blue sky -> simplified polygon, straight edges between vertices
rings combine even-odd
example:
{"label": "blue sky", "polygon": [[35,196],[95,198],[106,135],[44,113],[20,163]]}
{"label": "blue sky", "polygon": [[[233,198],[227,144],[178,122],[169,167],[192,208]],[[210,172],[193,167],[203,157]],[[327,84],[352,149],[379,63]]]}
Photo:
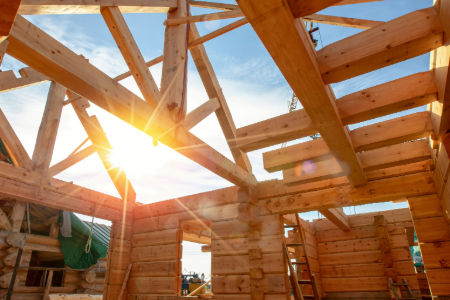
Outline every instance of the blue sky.
{"label": "blue sky", "polygon": [[[237,128],[286,113],[292,91],[250,25],[248,24],[206,43],[205,47],[225,95]],[[157,147],[152,146],[152,139],[113,116],[92,105],[88,112],[92,115],[97,115],[137,193],[139,202],[149,203],[231,186],[230,183],[161,144]],[[49,16],[26,16],[26,18],[78,54],[83,54],[94,65],[112,77],[127,71],[126,65],[101,15],[53,15]],[[0,94],[0,105],[31,157],[47,95],[49,83]],[[372,3],[335,7],[324,10],[322,14],[384,21],[388,21],[416,10],[432,6],[432,0],[387,0]],[[428,54],[333,85],[337,97],[429,69],[429,56]],[[125,14],[125,19],[146,61],[153,59],[163,53],[165,14]],[[61,179],[112,195],[119,196],[96,154],[57,176]],[[87,137],[71,107],[67,105],[64,109],[52,165],[62,160]],[[232,159],[215,115],[211,115],[191,131],[226,156]],[[188,112],[208,100],[208,98],[192,60],[189,56],[188,69]],[[320,31],[314,35],[320,41],[317,49],[362,31],[358,29],[319,24]],[[262,167],[262,153],[280,147],[275,146],[249,153],[255,175],[259,181],[282,177],[281,172],[269,174]],[[234,21],[233,19],[199,23],[198,28],[202,36]],[[405,203],[396,204],[383,203],[356,207],[356,213],[405,207]],[[7,56],[0,69],[18,71],[24,65]],[[350,129],[426,109],[422,107],[405,112],[351,126]],[[141,95],[132,78],[120,82],[136,94]],[[159,86],[162,63],[150,69]],[[192,15],[214,12],[206,9],[192,8]],[[302,215],[305,219],[317,218],[317,212]],[[346,213],[354,213],[354,208],[345,208]],[[231,0],[221,2],[235,4]],[[292,141],[288,145],[300,142]]]}

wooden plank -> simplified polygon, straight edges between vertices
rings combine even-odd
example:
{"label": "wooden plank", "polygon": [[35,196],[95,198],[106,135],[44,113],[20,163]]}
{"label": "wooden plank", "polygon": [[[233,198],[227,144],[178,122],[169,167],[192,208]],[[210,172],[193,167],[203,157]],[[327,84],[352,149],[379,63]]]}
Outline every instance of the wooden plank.
{"label": "wooden plank", "polygon": [[[252,169],[250,162],[246,154],[237,148],[236,139],[236,128],[229,108],[221,87],[205,49],[204,45],[201,44],[197,46],[190,48],[190,52],[201,78],[206,91],[210,99],[217,97],[219,100],[221,107],[215,111],[217,117],[234,159],[234,160],[238,166],[251,173]],[[190,40],[194,40],[200,38],[199,33],[195,24],[191,24],[190,29]]]}
{"label": "wooden plank", "polygon": [[114,1],[110,0],[86,0],[88,1],[78,0],[64,1],[64,4],[56,0],[45,0],[45,2],[38,0],[23,0],[18,13],[22,15],[63,14],[100,14],[100,6],[118,6],[123,13],[161,13],[168,12],[169,8],[177,6],[177,1],[173,0],[135,0],[131,1],[125,0]]}
{"label": "wooden plank", "polygon": [[437,100],[437,90],[432,72],[427,71],[418,73],[395,80],[372,87],[349,94],[340,98],[336,101],[343,124],[354,124],[383,116],[408,109],[425,105]]}
{"label": "wooden plank", "polygon": [[320,273],[323,278],[340,278],[363,277],[381,277],[385,276],[385,266],[381,263],[375,263],[373,264],[358,264],[344,265],[322,266],[320,269]]}
{"label": "wooden plank", "polygon": [[335,16],[324,15],[318,14],[314,14],[302,17],[303,20],[311,22],[324,24],[341,26],[362,29],[368,29],[379,25],[385,23],[384,22],[369,20],[350,18]]}
{"label": "wooden plank", "polygon": [[44,179],[46,177],[53,153],[54,146],[56,141],[56,137],[61,117],[64,98],[65,98],[66,88],[55,82],[51,82],[50,88],[44,112],[38,133],[36,143],[33,154],[32,159],[34,166],[34,170],[42,174]]}
{"label": "wooden plank", "polygon": [[235,18],[243,17],[245,15],[238,9],[225,12],[207,14],[191,16],[178,17],[165,20],[163,24],[166,26],[173,26],[177,25],[201,22],[216,20]]}
{"label": "wooden plank", "polygon": [[2,37],[0,37],[0,67],[1,65],[3,60],[6,53],[6,50],[9,43],[6,39],[5,41],[6,37],[4,36]]}
{"label": "wooden plank", "polygon": [[321,266],[339,265],[346,264],[365,264],[378,263],[383,262],[382,253],[379,249],[374,251],[370,251],[348,252],[343,253],[323,254],[319,255],[319,261]]}
{"label": "wooden plank", "polygon": [[[256,178],[210,147],[183,128],[179,129],[177,139],[174,139],[176,128],[175,123],[167,117],[160,115],[152,119],[154,108],[120,85],[115,84],[110,77],[94,67],[82,58],[65,47],[22,17],[18,16],[11,34],[8,38],[9,43],[8,54],[56,81],[128,123],[150,135],[207,168],[220,176],[223,176],[238,186],[256,186]],[[60,54],[57,58],[47,49],[52,49]],[[37,44],[41,47],[31,46]]]}
{"label": "wooden plank", "polygon": [[366,175],[369,181],[373,181],[383,179],[413,174],[427,172],[430,170],[430,161],[423,161],[395,167],[372,171],[367,172]]}
{"label": "wooden plank", "polygon": [[182,126],[187,129],[185,130],[190,130],[207,117],[221,107],[218,98],[213,98],[204,103],[188,114],[186,116],[182,123]]}
{"label": "wooden plank", "polygon": [[381,277],[370,277],[348,278],[323,278],[322,283],[324,292],[344,292],[367,291],[388,291],[388,284],[385,276]]}
{"label": "wooden plank", "polygon": [[[132,204],[136,202],[136,193],[128,178],[127,174],[122,170],[121,166],[115,165],[111,159],[111,155],[113,154],[113,149],[96,116],[89,116],[84,105],[83,106],[82,101],[78,101],[71,104],[74,109],[89,138],[94,146],[99,157],[113,183],[124,202]],[[72,94],[69,90],[68,94],[72,97]]]}
{"label": "wooden plank", "polygon": [[52,177],[60,173],[81,161],[93,154],[97,151],[97,148],[93,145],[91,145],[69,156],[65,159],[54,165],[50,167],[48,173],[50,177]]}
{"label": "wooden plank", "polygon": [[11,0],[9,1],[2,1],[0,4],[0,37],[3,37],[8,36],[13,26],[14,21],[20,5],[21,4],[21,0]]}
{"label": "wooden plank", "polygon": [[24,68],[18,71],[23,76],[18,79],[13,71],[5,71],[0,73],[0,93],[7,92],[31,86],[45,82],[49,80],[47,77],[37,72],[30,68]]}
{"label": "wooden plank", "polygon": [[[251,0],[238,2],[238,4],[270,54],[297,96],[314,124],[319,127],[319,131],[335,156],[340,163],[344,173],[348,177],[351,184],[356,186],[366,183],[365,176],[352,146],[346,129],[342,125],[336,109],[334,96],[328,86],[321,80],[315,54],[309,37],[303,24],[294,19],[291,10],[278,0],[273,0],[262,6],[253,5]],[[270,30],[275,22],[277,23],[277,31]],[[259,19],[261,15],[270,16],[270,18]],[[313,76],[309,74],[318,74]]]}
{"label": "wooden plank", "polygon": [[391,201],[398,199],[405,199],[405,197],[411,197],[436,193],[431,174],[427,173],[415,174],[368,182],[365,186],[355,187],[345,186],[287,196],[266,200],[259,200],[258,206],[262,215],[277,213],[286,214],[310,211],[319,209],[340,207],[373,203]]}
{"label": "wooden plank", "polygon": [[149,70],[145,65],[145,62],[141,53],[118,7],[116,6],[112,7],[102,6],[101,11],[102,16],[110,31],[129,68],[146,102],[155,107],[156,107],[161,97],[160,92]]}
{"label": "wooden plank", "polygon": [[15,165],[28,170],[34,170],[34,165],[31,159],[16,134],[12,127],[8,121],[2,110],[0,108],[0,136],[5,144],[12,159]]}
{"label": "wooden plank", "polygon": [[435,284],[450,284],[450,269],[429,269],[426,274],[427,276],[428,281],[430,285]]}
{"label": "wooden plank", "polygon": [[248,238],[222,239],[216,239],[212,240],[211,247],[211,251],[213,256],[231,255],[240,255],[247,254],[250,249],[261,249],[263,254],[274,253],[281,253],[282,249],[282,244],[284,239],[284,235],[278,234],[275,235],[261,236],[261,239],[257,240],[248,240]]}
{"label": "wooden plank", "polygon": [[325,254],[351,252],[379,250],[379,242],[377,237],[373,237],[369,238],[344,240],[332,242],[319,242],[317,245],[317,249],[320,255]]}
{"label": "wooden plank", "polygon": [[321,72],[324,80],[328,84],[335,83],[361,75],[426,53],[443,45],[443,29],[438,14],[432,7],[413,12],[390,21],[375,28],[369,29],[329,45],[318,51],[317,55]]}
{"label": "wooden plank", "polygon": [[266,274],[263,279],[260,279],[252,282],[249,275],[214,276],[212,278],[212,284],[215,288],[214,295],[219,294],[247,294],[251,292],[251,285],[256,284],[258,288],[264,291],[264,293],[286,293],[289,289],[289,285],[287,275],[283,274]]}
{"label": "wooden plank", "polygon": [[265,254],[262,255],[261,259],[251,260],[249,259],[249,255],[216,256],[211,256],[211,269],[212,275],[226,275],[251,274],[250,269],[260,268],[264,274],[275,273],[285,273],[285,262],[284,253],[280,252],[279,253]]}
{"label": "wooden plank", "polygon": [[[409,115],[366,126],[355,129],[350,132],[351,140],[357,152],[372,150],[430,136],[432,133],[432,124],[428,112],[420,112]],[[263,153],[264,168],[270,172],[273,172],[294,167],[306,161],[316,162],[331,159],[331,152],[323,139],[319,138],[314,140]],[[376,155],[380,152],[372,152]],[[371,154],[365,154],[370,157]],[[404,148],[409,147],[405,145]]]}
{"label": "wooden plank", "polygon": [[336,226],[345,231],[350,229],[350,226],[348,222],[348,216],[343,212],[342,208],[332,208],[330,209],[322,210],[318,210],[319,212],[336,225]]}
{"label": "wooden plank", "polygon": [[343,231],[339,229],[322,231],[317,231],[315,236],[318,243],[324,243],[340,241],[357,240],[364,238],[372,238],[377,237],[376,229],[374,225],[368,225],[370,226],[354,227],[347,231]]}
{"label": "wooden plank", "polygon": [[191,232],[183,231],[183,240],[186,241],[187,241],[200,244],[211,244],[211,238],[210,236],[208,237],[201,235],[194,233],[196,232]]}
{"label": "wooden plank", "polygon": [[218,3],[214,2],[200,1],[196,1],[190,0],[189,2],[190,6],[204,8],[210,9],[223,10],[227,11],[234,10],[239,8],[237,5],[233,4]]}

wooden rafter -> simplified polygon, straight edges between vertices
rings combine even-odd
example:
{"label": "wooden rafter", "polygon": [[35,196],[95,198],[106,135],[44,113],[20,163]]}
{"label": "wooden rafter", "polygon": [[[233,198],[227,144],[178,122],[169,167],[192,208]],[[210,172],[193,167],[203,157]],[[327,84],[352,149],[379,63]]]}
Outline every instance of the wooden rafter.
{"label": "wooden rafter", "polygon": [[160,92],[149,70],[145,65],[145,62],[141,53],[124,19],[118,7],[101,7],[101,13],[105,21],[129,68],[146,102],[155,107],[157,106],[161,98]]}
{"label": "wooden rafter", "polygon": [[0,68],[2,63],[2,62],[6,53],[6,50],[9,43],[6,39],[6,36],[2,38],[0,38]]}
{"label": "wooden rafter", "polygon": [[[241,19],[203,36],[193,40],[190,40],[188,44],[188,49],[197,46],[217,37],[242,26],[248,23],[246,17]],[[145,63],[148,68],[157,64],[163,61],[164,56],[162,55]],[[117,82],[129,77],[132,76],[131,71],[129,71],[115,77],[113,80]]]}
{"label": "wooden rafter", "polygon": [[[339,162],[344,173],[355,186],[365,184],[367,180],[351,143],[347,128],[343,126],[336,108],[335,98],[331,88],[324,83],[321,77],[315,52],[308,33],[301,22],[295,20],[290,9],[280,0],[267,0],[264,5],[258,5],[255,0],[241,0],[238,4],[286,79],[301,103],[333,154]],[[277,30],[272,30],[275,23],[277,23]],[[317,11],[312,11],[304,15],[308,15]],[[328,6],[335,3],[327,3]]]}
{"label": "wooden rafter", "polygon": [[348,221],[348,217],[344,212],[342,208],[329,208],[331,209],[326,209],[318,210],[319,212],[338,227],[343,230],[349,230],[350,226]]}
{"label": "wooden rafter", "polygon": [[[235,184],[241,186],[256,185],[255,177],[240,167],[234,164],[227,158],[181,127],[177,128],[176,123],[167,117],[160,115],[155,116],[153,107],[123,87],[114,83],[110,77],[91,65],[82,58],[68,49],[19,15],[15,20],[15,25],[9,37],[8,54],[21,61],[43,74],[56,81],[140,130],[148,134],[215,173]],[[53,49],[60,54],[56,56],[46,49]],[[173,138],[178,129],[177,139]],[[35,48],[36,43],[41,46]]]}
{"label": "wooden rafter", "polygon": [[10,0],[6,1],[1,1],[0,4],[0,41],[1,43],[4,39],[5,36],[6,38],[9,34],[13,25],[14,21],[19,9],[20,3],[21,5],[21,0]]}
{"label": "wooden rafter", "polygon": [[231,11],[224,12],[199,15],[191,16],[175,18],[171,19],[167,19],[164,23],[165,26],[171,26],[183,24],[202,22],[209,21],[217,20],[243,17],[245,15],[239,10],[233,10]]}
{"label": "wooden rafter", "polygon": [[[252,168],[247,155],[237,148],[236,141],[236,128],[230,111],[224,95],[217,78],[211,63],[206,52],[205,46],[201,44],[197,46],[190,48],[190,52],[202,80],[204,86],[209,97],[212,98],[218,97],[221,107],[215,111],[217,117],[230,149],[236,164],[248,172],[252,174]],[[195,24],[191,24],[190,39],[194,40],[200,37],[197,28]]]}
{"label": "wooden rafter", "polygon": [[[430,117],[428,112],[421,112],[358,128],[350,132],[351,140],[357,152],[372,150],[431,136],[433,130]],[[324,161],[332,159],[331,152],[323,139],[318,139],[279,149],[264,153],[263,156],[265,167],[268,171],[273,172],[291,168],[301,165],[305,161],[315,162]],[[368,165],[367,162],[363,165]]]}
{"label": "wooden rafter", "polygon": [[41,123],[39,129],[33,154],[32,159],[34,166],[34,170],[42,175],[43,178],[46,178],[53,154],[55,144],[61,116],[64,98],[65,98],[66,88],[53,81],[50,86],[48,96]]}
{"label": "wooden rafter", "polygon": [[30,68],[24,68],[19,70],[19,74],[23,77],[17,79],[13,71],[8,71],[0,72],[0,93],[8,92],[14,90],[31,86],[45,82],[49,82],[49,79],[41,74]]}
{"label": "wooden rafter", "polygon": [[310,22],[347,27],[362,29],[368,29],[385,23],[385,22],[369,20],[350,18],[334,16],[315,14],[302,17],[302,19]]}
{"label": "wooden rafter", "polygon": [[88,157],[96,152],[96,148],[93,144],[75,153],[70,155],[65,159],[54,165],[50,167],[48,173],[50,177],[53,177],[81,161]]}
{"label": "wooden rafter", "polygon": [[100,14],[100,6],[118,6],[123,13],[161,13],[168,12],[171,7],[177,7],[177,0],[113,0],[71,0],[62,2],[58,0],[46,0],[43,6],[41,0],[23,0],[19,10],[19,15],[61,14]]}
{"label": "wooden rafter", "polygon": [[28,170],[34,170],[34,165],[30,157],[23,146],[12,127],[8,121],[2,110],[0,110],[0,136],[5,144],[7,148],[12,160],[15,165],[24,168]]}
{"label": "wooden rafter", "polygon": [[[422,106],[431,103],[437,99],[437,91],[433,75],[429,71],[415,74],[389,82],[352,93],[335,100],[342,123],[348,125],[357,123]],[[266,120],[237,129],[238,147],[245,152],[252,151],[277,144],[316,134],[318,131],[304,109],[302,109]]]}
{"label": "wooden rafter", "polygon": [[[120,166],[115,165],[111,159],[113,153],[113,149],[102,128],[96,116],[89,116],[86,110],[89,105],[88,100],[84,99],[84,101],[81,100],[71,103],[80,121],[100,158],[106,170],[118,192],[124,201],[124,206],[128,203],[136,203],[136,193],[128,178],[127,174],[122,170]],[[73,95],[69,90],[68,95],[73,96]]]}
{"label": "wooden rafter", "polygon": [[182,125],[185,129],[190,130],[211,114],[221,107],[218,98],[213,98],[204,103],[188,114],[186,116],[182,123]]}
{"label": "wooden rafter", "polygon": [[300,0],[288,0],[287,2],[291,11],[295,18],[299,18],[305,16],[313,14],[326,8],[334,5],[340,2],[342,0],[318,0],[314,1]]}
{"label": "wooden rafter", "polygon": [[435,11],[433,7],[425,9],[419,10],[385,23],[329,45],[317,51],[317,55],[320,71],[325,82],[329,84],[339,82],[424,54],[443,45],[443,29],[438,15]]}

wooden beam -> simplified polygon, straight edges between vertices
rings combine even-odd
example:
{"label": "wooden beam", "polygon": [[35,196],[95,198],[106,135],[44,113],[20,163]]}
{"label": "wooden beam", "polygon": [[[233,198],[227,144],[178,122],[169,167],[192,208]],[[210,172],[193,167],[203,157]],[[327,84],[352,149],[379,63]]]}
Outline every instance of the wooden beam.
{"label": "wooden beam", "polygon": [[443,29],[438,15],[435,11],[433,7],[413,12],[357,34],[331,44],[317,51],[317,56],[323,79],[328,84],[339,82],[427,53],[443,45]]}
{"label": "wooden beam", "polygon": [[349,5],[356,4],[360,4],[374,2],[383,1],[385,0],[341,0],[341,1],[334,5],[333,6]]}
{"label": "wooden beam", "polygon": [[58,0],[45,0],[44,4],[42,0],[23,0],[18,13],[22,15],[63,14],[100,14],[100,6],[118,6],[122,13],[164,13],[169,11],[171,7],[177,7],[177,0],[70,0],[62,2]]}
{"label": "wooden beam", "polygon": [[[339,162],[344,173],[355,186],[365,184],[367,180],[351,143],[347,128],[343,127],[336,107],[334,94],[329,86],[325,85],[321,77],[316,58],[316,54],[310,38],[302,22],[295,20],[291,10],[282,0],[270,0],[264,1],[264,5],[258,5],[256,0],[240,0],[238,4],[286,79],[314,124],[317,128],[333,154]],[[314,1],[318,5],[327,2],[328,6],[337,2],[329,1]],[[299,1],[307,6],[310,1]],[[308,15],[317,11],[309,11],[304,15]],[[272,30],[275,23],[277,24],[277,30]],[[307,9],[300,7],[302,13]],[[313,9],[319,7],[312,5]]]}
{"label": "wooden beam", "polygon": [[344,186],[280,197],[267,200],[260,200],[258,205],[262,215],[271,214],[288,214],[312,211],[320,209],[325,209],[376,203],[399,200],[404,198],[436,193],[432,174],[428,173],[422,173],[368,182],[366,185],[357,187]]}
{"label": "wooden beam", "polygon": [[[428,112],[417,113],[362,127],[356,129],[350,132],[351,140],[357,152],[366,151],[384,147],[430,136],[432,132],[431,120]],[[308,160],[313,162],[329,160],[331,152],[323,139],[319,138],[314,140],[263,153],[264,168],[270,172],[273,172],[282,170],[292,168],[301,163]]]}
{"label": "wooden beam", "polygon": [[218,98],[213,98],[204,103],[188,114],[186,116],[182,123],[182,126],[188,130],[192,129],[194,127],[203,120],[218,109],[220,108],[220,104]]}
{"label": "wooden beam", "polygon": [[102,16],[110,31],[114,39],[137,84],[146,102],[155,107],[157,106],[161,96],[160,92],[149,70],[145,65],[145,62],[141,53],[124,19],[118,7],[102,7],[101,12]]}
{"label": "wooden beam", "polygon": [[[22,17],[18,15],[13,29],[8,39],[10,43],[7,50],[10,55],[42,73],[50,78],[59,82],[63,85],[121,119],[172,148],[218,175],[239,186],[256,185],[255,177],[210,147],[181,126],[175,139],[176,123],[164,115],[154,115],[155,109],[150,105],[122,86],[115,84],[111,78],[93,66]],[[56,56],[46,49],[53,49],[60,54]]]}
{"label": "wooden beam", "polygon": [[[121,220],[122,218],[124,205],[121,199],[98,192],[70,183],[56,179],[52,179],[45,181],[41,196],[37,195],[42,179],[42,175],[36,172],[13,166],[11,164],[0,162],[0,194],[11,198],[59,209],[67,210],[88,215],[92,215],[93,209],[97,204],[96,217],[108,220]],[[127,212],[131,213],[132,205],[127,205]]]}
{"label": "wooden beam", "polygon": [[[419,107],[437,100],[436,87],[433,83],[434,78],[430,72],[422,72],[353,93],[342,97],[336,100],[336,104],[343,124],[347,125],[365,121],[387,115],[407,110],[415,107]],[[303,108],[296,111],[243,127],[237,129],[237,144],[240,149],[247,152],[308,136],[318,132],[317,128],[313,125],[311,120]]]}
{"label": "wooden beam", "polygon": [[227,11],[239,9],[238,5],[232,4],[228,4],[212,2],[202,1],[196,1],[190,0],[189,2],[190,6],[209,9],[223,10]]}
{"label": "wooden beam", "polygon": [[224,19],[237,18],[244,17],[244,15],[241,10],[237,9],[238,10],[235,10],[224,12],[207,14],[201,15],[182,17],[175,18],[171,19],[167,19],[163,24],[165,26],[171,26],[183,24],[202,22],[209,21],[219,20]]}
{"label": "wooden beam", "polygon": [[[359,157],[364,170],[366,172],[389,168],[427,160],[431,158],[428,141],[424,139],[411,142],[407,142],[364,152],[359,154]],[[291,186],[295,184],[303,184],[343,176],[342,170],[334,157],[313,163],[309,162],[297,165],[293,168],[283,170],[283,180],[287,185]]]}
{"label": "wooden beam", "polygon": [[15,165],[24,168],[28,170],[34,170],[34,165],[32,161],[24,147],[17,136],[15,132],[8,121],[2,110],[0,108],[0,136],[6,146],[14,164]]}
{"label": "wooden beam", "polygon": [[316,1],[300,0],[288,0],[287,2],[291,11],[295,18],[299,18],[305,16],[310,15],[325,9],[326,8],[330,6],[332,6],[338,3],[343,0],[320,0]]}
{"label": "wooden beam", "polygon": [[197,243],[205,245],[211,245],[211,238],[205,237],[206,236],[197,235],[194,233],[183,231],[183,240],[195,243]]}
{"label": "wooden beam", "polygon": [[15,206],[14,204],[13,210],[11,215],[12,227],[12,231],[15,232],[20,232],[26,209],[26,203],[21,201],[16,201]]}
{"label": "wooden beam", "polygon": [[[166,27],[164,35],[164,47],[162,71],[161,82],[161,92],[165,97],[161,101],[161,109],[170,114],[173,121],[180,122],[186,117],[187,107],[187,58],[188,26],[181,23],[181,25]],[[177,8],[171,11],[167,15],[167,20],[174,20],[180,18],[188,17],[188,0],[180,0]]]}
{"label": "wooden beam", "polygon": [[[86,105],[84,105],[79,101],[71,103],[86,132],[102,162],[107,172],[121,197],[124,201],[124,205],[127,203],[136,203],[136,193],[125,172],[120,166],[114,164],[111,158],[113,153],[113,149],[96,116],[89,116],[86,110]],[[73,96],[71,92],[69,92],[70,95]]]}
{"label": "wooden beam", "polygon": [[65,98],[66,88],[56,82],[52,81],[42,119],[39,129],[33,154],[32,159],[34,166],[34,170],[42,174],[44,179],[47,177],[47,173],[51,162],[52,157],[61,116],[64,99]]}
{"label": "wooden beam", "polygon": [[2,63],[2,62],[6,53],[6,50],[9,43],[6,39],[6,37],[1,37],[0,40],[0,68]]}
{"label": "wooden beam", "polygon": [[[238,166],[251,173],[252,169],[250,162],[247,155],[237,148],[236,139],[236,129],[235,124],[223,92],[213,68],[205,49],[204,45],[200,44],[200,45],[190,48],[190,52],[202,80],[203,84],[210,99],[218,97],[220,104],[220,108],[215,111],[217,117],[234,159],[234,160]],[[190,24],[190,40],[195,40],[200,38],[197,28],[195,24]]]}
{"label": "wooden beam", "polygon": [[302,19],[306,21],[317,23],[347,27],[362,29],[369,29],[374,27],[385,23],[386,22],[369,20],[351,18],[323,15],[317,14],[313,14],[308,16],[304,16]]}
{"label": "wooden beam", "polygon": [[70,155],[65,159],[54,165],[49,168],[48,175],[51,177],[53,177],[67,169],[72,166],[83,160],[96,152],[96,148],[93,144],[81,150],[80,151]]}
{"label": "wooden beam", "polygon": [[0,229],[5,230],[12,231],[12,227],[7,215],[7,214],[4,213],[2,209],[0,209]]}
{"label": "wooden beam", "polygon": [[41,74],[32,69],[27,67],[18,71],[22,77],[18,79],[13,71],[8,71],[0,72],[0,93],[8,92],[14,90],[31,86],[45,82],[49,81],[49,79]]}
{"label": "wooden beam", "polygon": [[441,139],[443,135],[447,133],[450,129],[450,78],[449,74],[450,58],[450,24],[449,20],[450,16],[450,4],[446,1],[435,1],[435,6],[439,14],[444,30],[444,45],[433,51],[430,57],[430,71],[434,74],[438,92],[438,100],[428,107],[431,113],[436,140]]}
{"label": "wooden beam", "polygon": [[[197,46],[228,32],[232,30],[240,27],[248,23],[246,17],[241,19],[203,36],[188,42],[188,49]],[[162,55],[154,59],[145,63],[148,68],[159,63],[163,61],[163,55]],[[117,82],[129,77],[132,76],[131,71],[129,71],[117,76],[113,80]]]}
{"label": "wooden beam", "polygon": [[0,4],[0,37],[3,37],[8,36],[13,26],[14,21],[16,16],[18,12],[19,7],[21,3],[21,0],[8,0],[6,1],[1,1]]}
{"label": "wooden beam", "polygon": [[322,209],[318,210],[319,212],[334,224],[341,229],[345,231],[350,229],[350,226],[348,221],[348,217],[344,212],[342,208],[331,208],[329,209]]}

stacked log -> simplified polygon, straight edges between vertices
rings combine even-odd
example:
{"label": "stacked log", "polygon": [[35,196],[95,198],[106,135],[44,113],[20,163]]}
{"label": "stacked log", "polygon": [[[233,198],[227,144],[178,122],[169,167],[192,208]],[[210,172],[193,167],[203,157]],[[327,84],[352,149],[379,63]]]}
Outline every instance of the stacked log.
{"label": "stacked log", "polygon": [[76,288],[79,293],[96,295],[103,294],[104,289],[105,285],[106,263],[106,259],[99,259],[98,264],[91,266],[87,271],[66,271],[64,279],[64,286],[67,287],[71,286]]}

